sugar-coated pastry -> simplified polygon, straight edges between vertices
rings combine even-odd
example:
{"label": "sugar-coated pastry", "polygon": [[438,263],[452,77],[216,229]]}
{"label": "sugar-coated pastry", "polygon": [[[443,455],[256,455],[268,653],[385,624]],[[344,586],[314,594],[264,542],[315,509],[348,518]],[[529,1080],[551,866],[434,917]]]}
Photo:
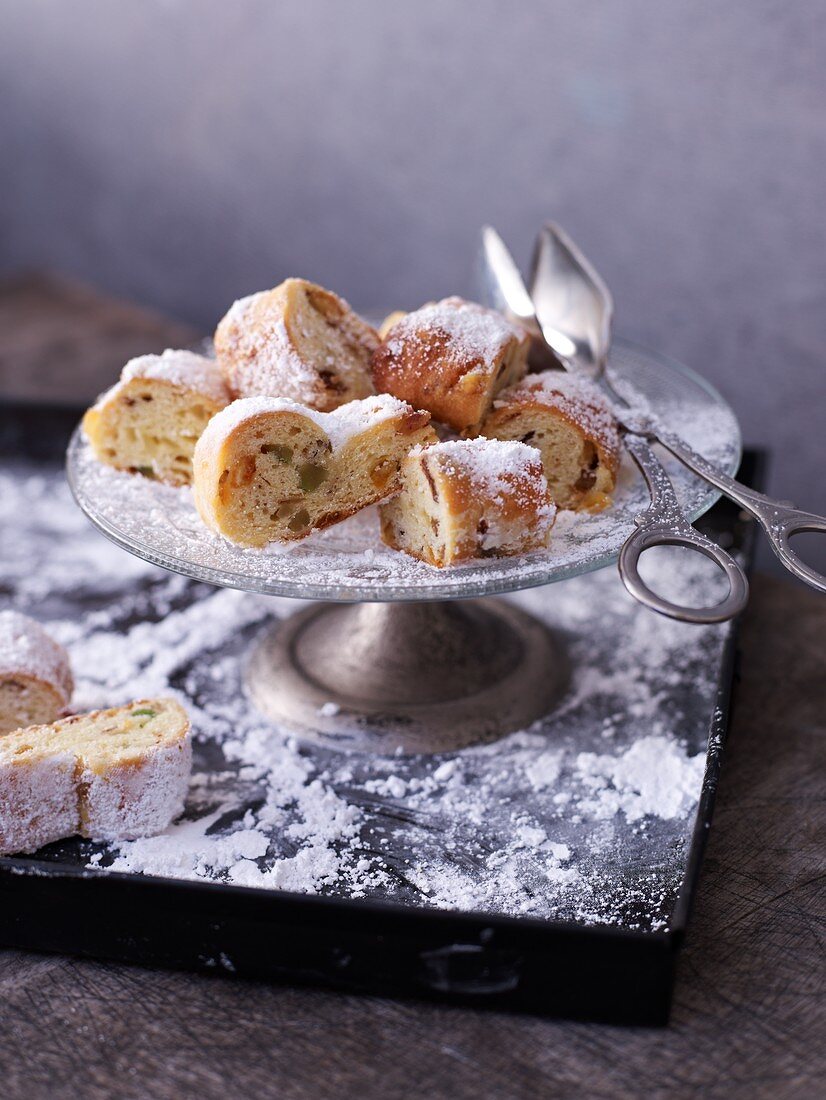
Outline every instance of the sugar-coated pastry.
{"label": "sugar-coated pastry", "polygon": [[172,699],[148,699],[123,706],[62,719],[50,725],[39,725],[13,732],[0,739],[0,854],[33,852],[47,843],[78,834],[95,840],[125,840],[161,833],[183,809],[191,768],[190,722],[183,708]]}
{"label": "sugar-coated pastry", "polygon": [[0,736],[21,727],[54,721],[65,709],[71,698],[73,683],[68,656],[64,648],[47,633],[40,624],[25,615],[12,611],[0,612]]}
{"label": "sugar-coated pastry", "polygon": [[467,436],[477,434],[496,394],[525,376],[529,343],[528,333],[509,322],[498,312],[453,296],[404,315],[389,329],[383,342],[372,357],[373,381],[378,391],[390,393],[418,408],[426,409],[438,421]]}
{"label": "sugar-coated pastry", "polygon": [[288,398],[320,411],[329,411],[349,401],[366,397],[374,392],[369,370],[370,357],[380,342],[376,331],[335,294],[304,279],[290,278],[272,290],[260,292],[235,302],[214,333],[216,354],[233,397],[267,396]]}
{"label": "sugar-coated pastry", "polygon": [[559,508],[598,511],[608,506],[615,486],[620,459],[620,443],[616,423],[605,397],[590,381],[581,376],[553,370],[529,376],[497,397],[481,429],[484,435],[492,438],[521,441],[537,448],[540,452],[553,499]]}
{"label": "sugar-coated pastry", "polygon": [[378,329],[378,335],[383,342],[389,333],[395,325],[401,321],[406,315],[405,311],[395,310],[385,317]]}
{"label": "sugar-coated pastry", "polygon": [[123,369],[119,382],[102,396],[85,414],[83,427],[98,459],[116,467],[174,484],[188,484],[191,480],[191,463],[195,444],[210,418],[227,405],[230,399],[221,371],[215,361],[189,351],[168,349],[161,355],[144,355],[130,361]]}
{"label": "sugar-coated pastry", "polygon": [[388,497],[399,488],[401,462],[414,444],[436,440],[427,415],[388,395],[376,395],[323,413],[284,399],[259,397],[237,400],[211,421],[196,447],[194,465],[194,492],[196,505],[207,526],[235,543],[252,547],[272,542],[303,538],[313,530],[332,525],[363,508]]}
{"label": "sugar-coated pastry", "polygon": [[450,441],[413,449],[402,464],[402,488],[399,494],[380,508],[382,538],[386,544],[440,568],[474,558],[521,554],[547,546],[556,511],[551,499],[538,451],[524,444],[478,438],[471,440]]}

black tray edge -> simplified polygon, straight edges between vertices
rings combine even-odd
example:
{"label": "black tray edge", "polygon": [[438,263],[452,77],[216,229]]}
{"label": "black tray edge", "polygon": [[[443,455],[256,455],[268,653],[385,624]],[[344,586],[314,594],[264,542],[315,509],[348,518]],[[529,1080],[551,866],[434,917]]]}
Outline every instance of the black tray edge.
{"label": "black tray edge", "polygon": [[[707,764],[693,831],[685,873],[672,916],[671,929],[678,948],[683,940],[694,900],[711,825],[729,728],[736,703],[740,659],[739,640],[740,622],[738,618],[726,643],[722,657],[714,711],[709,732]],[[736,531],[740,556],[750,580],[752,575],[757,528],[753,520],[740,510],[739,505],[723,497],[698,524],[713,536],[718,516],[723,527]],[[737,475],[739,480],[753,488],[761,490],[768,480],[769,460],[765,451],[746,449]]]}
{"label": "black tray edge", "polygon": [[622,1023],[665,1023],[673,975],[674,939],[669,932],[642,934],[618,929],[403,908],[387,903],[373,903],[117,874],[60,871],[47,873],[33,861],[4,861],[0,869],[0,942],[17,948],[99,958],[147,966],[230,973],[249,978],[328,986],[342,990],[400,997],[425,997],[474,1005]]}

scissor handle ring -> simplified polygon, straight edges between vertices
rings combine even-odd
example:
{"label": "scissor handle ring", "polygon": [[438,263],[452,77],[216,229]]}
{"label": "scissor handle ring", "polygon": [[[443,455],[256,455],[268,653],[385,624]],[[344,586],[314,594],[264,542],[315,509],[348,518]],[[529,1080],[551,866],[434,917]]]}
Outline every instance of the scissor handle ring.
{"label": "scissor handle ring", "polygon": [[[727,621],[743,611],[748,601],[749,585],[742,567],[721,547],[688,525],[686,530],[680,531],[658,524],[650,526],[638,526],[621,548],[618,561],[619,572],[625,586],[632,596],[656,612],[681,621],[699,624],[712,624]],[[641,577],[638,566],[641,555],[650,548],[663,545],[680,546],[700,553],[715,562],[726,575],[729,585],[729,593],[720,603],[704,608],[686,607],[664,598],[652,590]]]}
{"label": "scissor handle ring", "polygon": [[808,532],[826,533],[826,518],[794,509],[789,509],[781,513],[776,512],[770,521],[766,522],[762,516],[758,516],[764,523],[772,548],[777,556],[793,574],[822,592],[826,592],[826,577],[804,562],[790,546],[790,540],[793,535]]}

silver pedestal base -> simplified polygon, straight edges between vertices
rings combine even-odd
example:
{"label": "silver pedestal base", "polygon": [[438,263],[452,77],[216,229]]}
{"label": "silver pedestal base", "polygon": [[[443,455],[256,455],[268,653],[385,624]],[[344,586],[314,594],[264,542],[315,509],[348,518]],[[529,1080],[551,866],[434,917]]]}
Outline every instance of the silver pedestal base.
{"label": "silver pedestal base", "polygon": [[431,603],[316,604],[269,629],[254,648],[247,670],[247,687],[258,709],[300,737],[334,747],[382,753],[442,753],[473,743],[489,741],[527,726],[552,710],[566,689],[569,669],[562,646],[540,622],[508,603],[488,599]]}

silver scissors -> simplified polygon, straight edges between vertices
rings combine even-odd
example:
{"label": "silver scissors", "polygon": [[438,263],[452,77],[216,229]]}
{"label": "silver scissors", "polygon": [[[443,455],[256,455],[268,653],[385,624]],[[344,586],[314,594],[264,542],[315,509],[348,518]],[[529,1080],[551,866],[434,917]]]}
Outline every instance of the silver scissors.
{"label": "silver scissors", "polygon": [[[819,591],[826,591],[826,578],[804,563],[788,545],[792,535],[807,531],[826,532],[826,518],[809,513],[745,487],[709,463],[681,439],[661,427],[653,417],[635,411],[615,387],[622,384],[607,365],[614,305],[610,292],[592,265],[559,227],[549,222],[540,232],[535,249],[530,294],[515,263],[499,235],[490,226],[482,230],[482,274],[490,301],[539,337],[567,371],[584,371],[608,393],[627,448],[645,478],[652,500],[647,510],[635,516],[635,529],[620,550],[618,568],[628,592],[651,609],[681,621],[706,624],[725,621],[743,611],[748,599],[748,581],[740,564],[722,548],[692,526],[681,509],[669,476],[651,447],[657,441],[686,466],[757,518],[768,537],[773,550],[787,569]],[[638,568],[639,559],[646,549],[661,545],[681,546],[701,553],[715,562],[725,574],[730,588],[722,602],[706,608],[683,607],[658,595],[643,581]]]}

